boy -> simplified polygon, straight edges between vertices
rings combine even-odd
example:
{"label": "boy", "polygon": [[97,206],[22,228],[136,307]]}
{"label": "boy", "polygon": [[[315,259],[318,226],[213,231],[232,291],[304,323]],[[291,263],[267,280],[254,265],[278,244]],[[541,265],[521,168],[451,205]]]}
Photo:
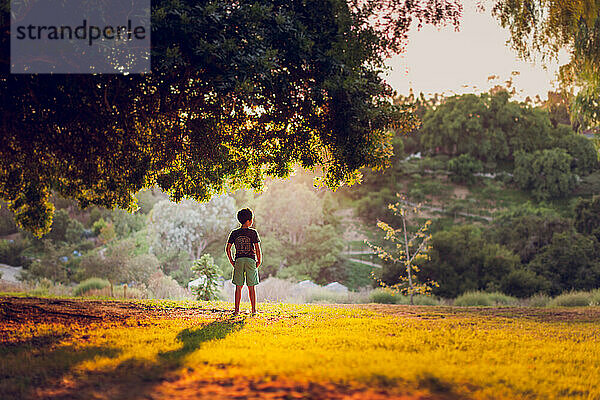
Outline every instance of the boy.
{"label": "boy", "polygon": [[[256,315],[256,295],[254,286],[259,283],[258,268],[260,266],[262,257],[258,232],[254,229],[250,228],[253,222],[253,216],[252,211],[248,208],[240,210],[237,214],[237,218],[241,225],[241,227],[231,232],[226,247],[226,253],[230,262],[234,268],[232,282],[236,285],[235,294],[235,308],[234,315],[238,315],[241,297],[242,288],[245,282],[248,288],[252,309],[252,315]],[[235,262],[231,254],[231,249],[233,243],[235,246]]]}

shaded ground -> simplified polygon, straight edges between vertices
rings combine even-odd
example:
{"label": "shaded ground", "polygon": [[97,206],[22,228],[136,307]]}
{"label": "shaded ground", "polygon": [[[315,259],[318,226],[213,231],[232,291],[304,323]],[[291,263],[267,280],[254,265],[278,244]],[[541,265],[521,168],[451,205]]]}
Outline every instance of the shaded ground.
{"label": "shaded ground", "polygon": [[147,303],[131,301],[87,300],[56,299],[25,297],[0,297],[0,322],[33,323],[40,323],[44,322],[70,324],[82,324],[96,322],[114,322],[130,320],[145,320],[155,318],[190,318],[223,317],[230,314],[230,310],[214,308],[207,308],[199,305],[194,307],[179,307],[175,305],[167,307],[158,307]]}

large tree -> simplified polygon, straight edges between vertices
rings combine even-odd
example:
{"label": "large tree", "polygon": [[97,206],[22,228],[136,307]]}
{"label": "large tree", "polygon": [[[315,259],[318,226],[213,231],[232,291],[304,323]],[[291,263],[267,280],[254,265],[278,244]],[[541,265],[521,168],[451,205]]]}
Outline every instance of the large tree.
{"label": "large tree", "polygon": [[532,59],[539,56],[543,59],[556,58],[561,51],[570,53],[570,62],[561,68],[560,77],[563,84],[568,88],[578,90],[574,99],[573,107],[577,118],[582,120],[587,125],[596,126],[600,124],[600,55],[600,2],[595,0],[496,0],[493,11],[503,27],[508,28],[511,34],[511,44],[524,59]]}
{"label": "large tree", "polygon": [[[415,123],[409,110],[391,104],[392,89],[380,78],[386,57],[403,49],[412,20],[435,24],[450,23],[457,25],[462,7],[454,0],[250,0],[237,3],[223,0],[156,0],[152,6],[152,74],[135,75],[8,75],[9,36],[3,28],[0,39],[0,73],[0,198],[6,200],[19,225],[39,235],[50,229],[53,207],[48,201],[52,190],[77,201],[83,207],[93,204],[109,207],[135,208],[135,192],[156,184],[176,201],[188,197],[203,201],[227,189],[244,186],[260,187],[266,175],[287,177],[294,162],[308,168],[322,165],[326,183],[332,187],[357,178],[356,171],[363,166],[379,167],[391,153],[387,129],[393,125],[408,129]],[[0,26],[9,26],[8,1],[4,0]]]}

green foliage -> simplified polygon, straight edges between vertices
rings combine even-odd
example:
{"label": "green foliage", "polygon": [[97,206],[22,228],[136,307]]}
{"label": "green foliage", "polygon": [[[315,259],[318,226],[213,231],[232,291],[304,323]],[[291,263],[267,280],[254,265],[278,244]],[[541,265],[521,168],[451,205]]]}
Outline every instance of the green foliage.
{"label": "green foliage", "polygon": [[307,291],[305,298],[306,303],[334,304],[346,304],[351,302],[350,296],[346,293],[333,292],[327,289],[320,287],[322,288],[313,288]]}
{"label": "green foliage", "polygon": [[532,108],[526,104],[508,101],[510,96],[506,91],[498,91],[492,94],[485,93],[480,95],[468,94],[448,98],[435,109],[431,109],[425,114],[421,131],[421,144],[424,149],[454,156],[466,154],[483,161],[497,163],[505,161],[511,161],[515,152],[520,151],[530,152],[545,148],[552,137],[553,128],[547,115],[544,111]]}
{"label": "green foliage", "polygon": [[570,130],[569,134],[559,139],[557,143],[557,147],[563,148],[572,158],[571,170],[576,174],[580,176],[585,176],[590,174],[598,169],[598,151],[591,140],[582,135],[573,134]]}
{"label": "green foliage", "polygon": [[162,200],[165,200],[169,197],[159,189],[155,187],[147,189],[144,189],[138,192],[136,196],[138,202],[139,210],[142,214],[149,214],[155,204]]}
{"label": "green foliage", "polygon": [[265,191],[258,199],[255,211],[256,215],[255,225],[262,235],[269,234],[276,236],[289,245],[296,245],[304,241],[305,232],[309,226],[323,223],[323,202],[316,194],[315,190],[302,183],[287,184],[281,181],[275,181],[270,183]]}
{"label": "green foliage", "polygon": [[[263,234],[261,237],[261,250],[265,256],[259,269],[259,276],[261,279],[265,279],[270,276],[276,276],[280,270],[283,270],[287,263],[295,261],[288,258],[287,254],[288,249],[276,235]],[[232,267],[230,273],[224,276],[231,277]]]}
{"label": "green foliage", "polygon": [[[356,206],[357,214],[367,221],[371,222],[375,222],[379,219],[385,219],[393,222],[397,222],[397,218],[394,218],[393,214],[389,209],[387,205],[397,200],[395,194],[389,187],[382,187],[367,193],[359,199]],[[416,199],[415,193],[410,192],[411,199]]]}
{"label": "green foliage", "polygon": [[448,161],[448,168],[451,173],[452,171],[451,180],[460,183],[473,184],[476,180],[475,173],[483,172],[483,164],[478,160],[469,154],[462,154],[459,156]]}
{"label": "green foliage", "polygon": [[6,203],[0,201],[0,236],[8,235],[14,233],[18,231],[15,223],[14,214],[8,207]]}
{"label": "green foliage", "polygon": [[94,289],[99,290],[110,286],[110,282],[108,280],[95,277],[92,277],[81,282],[75,287],[73,291],[73,295],[77,296],[81,296],[90,290]]}
{"label": "green foliage", "polygon": [[[431,306],[440,305],[440,301],[434,297],[433,296],[423,295],[416,295],[413,300],[413,304],[416,305],[422,305]],[[403,297],[404,303],[402,304],[409,304],[410,302],[409,298],[406,296],[400,296]]]}
{"label": "green foliage", "polygon": [[600,241],[600,196],[597,196],[591,199],[585,199],[581,198],[577,200],[575,207],[575,218],[574,225],[576,230],[580,233],[587,235],[593,235]]}
{"label": "green foliage", "polygon": [[503,278],[520,265],[518,256],[502,245],[487,242],[484,238],[480,229],[473,225],[455,226],[449,231],[438,232],[432,235],[431,243],[430,260],[421,263],[421,274],[426,279],[431,279],[441,283],[439,288],[434,289],[434,294],[449,298],[455,297],[464,292],[489,289],[499,289]]}
{"label": "green foliage", "polygon": [[504,28],[508,28],[511,34],[511,46],[516,49],[521,57],[531,60],[541,55],[547,59],[558,57],[558,54],[564,51],[571,56],[570,62],[561,67],[559,78],[564,91],[571,92],[576,89],[577,94],[571,105],[577,121],[586,125],[597,125],[600,121],[600,114],[598,106],[600,97],[600,77],[599,73],[600,47],[597,40],[600,35],[600,8],[596,1],[576,0],[547,2],[542,0],[535,0],[524,2],[519,1],[501,0],[494,5],[493,12]]}
{"label": "green foliage", "polygon": [[67,266],[68,259],[71,255],[72,251],[71,247],[63,245],[57,244],[50,240],[44,240],[43,245],[42,252],[39,257],[34,260],[30,266],[24,273],[26,280],[31,280],[38,281],[45,278],[55,282],[66,283],[70,281],[74,271],[69,270]]}
{"label": "green foliage", "polygon": [[96,236],[99,236],[102,230],[107,227],[107,222],[101,216],[101,218],[93,222],[92,228],[93,232]]}
{"label": "green foliage", "polygon": [[531,269],[550,283],[549,294],[556,295],[568,290],[587,290],[596,288],[600,279],[600,246],[597,239],[592,236],[587,236],[574,232],[554,233],[551,243],[544,248],[528,265]]}
{"label": "green foliage", "polygon": [[117,238],[121,239],[125,238],[142,229],[143,229],[146,224],[146,215],[139,213],[131,213],[125,210],[117,209],[112,210],[110,218],[113,223],[115,232]]}
{"label": "green foliage", "polygon": [[454,306],[508,306],[517,304],[518,300],[515,298],[504,294],[500,292],[494,292],[490,293],[479,291],[474,291],[470,292],[467,292],[461,295],[454,300]]}
{"label": "green foliage", "polygon": [[29,241],[26,239],[19,239],[15,240],[0,240],[0,262],[12,266],[22,266],[27,262],[23,254],[24,250],[29,246]]}
{"label": "green foliage", "polygon": [[590,292],[580,291],[571,291],[559,295],[553,299],[548,303],[548,306],[553,307],[572,307],[587,306],[591,305],[592,301],[592,296]]}
{"label": "green foliage", "polygon": [[[66,198],[77,200],[83,208],[93,203],[108,208],[132,209],[135,205],[134,193],[145,187],[158,186],[176,202],[187,196],[203,202],[228,188],[260,187],[266,176],[286,177],[296,163],[308,168],[322,166],[325,183],[332,187],[356,180],[358,168],[382,166],[391,154],[390,128],[410,132],[416,121],[407,107],[392,104],[393,89],[381,77],[388,56],[403,50],[412,19],[425,23],[457,25],[462,7],[456,2],[370,0],[356,4],[341,0],[279,2],[271,0],[254,0],[238,3],[158,0],[152,4],[152,74],[98,75],[75,74],[47,77],[3,73],[0,83],[0,107],[3,117],[0,152],[0,195],[14,212],[18,225],[40,235],[49,230],[53,211],[49,201],[51,188]],[[10,12],[0,14],[0,26],[9,26]],[[8,37],[1,40],[6,49]]]}
{"label": "green foliage", "polygon": [[547,291],[550,285],[548,281],[529,269],[516,269],[512,271],[501,280],[500,286],[503,292],[510,294],[519,298],[523,298],[531,296],[536,293]]}
{"label": "green foliage", "polygon": [[213,197],[209,202],[201,203],[186,199],[177,204],[167,200],[156,203],[149,217],[148,231],[151,241],[152,251],[159,256],[173,252],[185,252],[190,260],[199,258],[209,244],[215,241],[222,243],[226,240],[227,232],[236,226],[235,215],[236,211],[234,199],[228,195]]}
{"label": "green foliage", "polygon": [[558,198],[563,197],[572,192],[576,184],[576,179],[571,170],[571,165],[573,158],[563,149],[558,148],[528,153],[520,151],[515,153],[515,162],[514,179],[521,189],[531,191],[534,196],[539,200]]}
{"label": "green foliage", "polygon": [[559,216],[554,210],[541,207],[536,207],[530,204],[524,204],[498,214],[489,230],[486,233],[486,237],[489,241],[496,242],[506,247],[519,256],[522,263],[527,264],[547,245],[551,242],[554,234],[570,231],[572,228],[572,222],[568,219]]}
{"label": "green foliage", "polygon": [[65,233],[65,238],[66,242],[71,243],[77,243],[81,241],[83,237],[84,231],[84,227],[82,223],[75,219],[71,219],[68,223]]}
{"label": "green foliage", "polygon": [[389,290],[378,288],[371,292],[369,297],[369,301],[373,303],[388,304],[396,304],[397,299],[400,295]]}
{"label": "green foliage", "polygon": [[69,214],[66,210],[62,209],[58,209],[54,214],[50,231],[45,237],[49,239],[55,241],[66,241],[66,232],[69,225],[70,219]]}
{"label": "green foliage", "polygon": [[193,288],[193,292],[196,296],[198,300],[204,300],[208,301],[218,299],[218,286],[219,270],[218,266],[214,263],[214,259],[208,254],[203,254],[200,259],[194,261],[192,268],[195,278],[203,279],[203,282],[197,286]]}
{"label": "green foliage", "polygon": [[373,267],[348,260],[344,262],[344,267],[346,278],[338,281],[346,286],[351,290],[356,290],[360,288],[370,287],[374,284],[371,272]]}
{"label": "green foliage", "polygon": [[344,245],[343,241],[332,225],[311,225],[306,228],[303,242],[297,246],[289,248],[285,253],[288,266],[278,272],[277,277],[282,278],[293,278],[301,280],[310,279],[319,284],[323,284],[335,281],[342,281],[346,279],[346,273],[341,255]]}
{"label": "green foliage", "polygon": [[527,300],[527,304],[531,307],[544,307],[548,306],[551,300],[552,300],[548,295],[541,293],[539,293],[532,296]]}
{"label": "green foliage", "polygon": [[160,271],[159,262],[157,258],[151,254],[140,254],[136,255],[136,241],[132,238],[113,242],[108,246],[93,251],[81,257],[79,275],[81,278],[98,276],[105,278],[114,283],[123,282],[139,282],[148,283],[151,276]]}
{"label": "green foliage", "polygon": [[580,196],[592,196],[600,193],[600,171],[596,171],[582,178],[578,187],[577,188],[575,193]]}
{"label": "green foliage", "polygon": [[386,282],[374,276],[380,286],[395,292],[410,296],[411,305],[416,294],[430,294],[432,289],[440,285],[434,280],[421,280],[418,276],[419,269],[418,264],[429,259],[428,252],[431,248],[430,243],[431,237],[429,233],[430,219],[420,223],[418,216],[420,210],[416,207],[408,206],[400,195],[399,201],[388,206],[402,221],[402,225],[397,229],[380,220],[377,225],[385,234],[384,240],[387,242],[385,247],[366,242],[374,251],[380,259],[397,266],[402,266],[400,275],[396,277],[397,283],[390,285]]}

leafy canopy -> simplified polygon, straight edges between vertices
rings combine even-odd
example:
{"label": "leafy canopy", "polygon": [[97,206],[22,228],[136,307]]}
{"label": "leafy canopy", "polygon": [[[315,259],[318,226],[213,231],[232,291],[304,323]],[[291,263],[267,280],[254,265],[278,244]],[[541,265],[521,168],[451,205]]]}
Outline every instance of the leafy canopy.
{"label": "leafy canopy", "polygon": [[[388,127],[410,130],[415,120],[408,109],[391,104],[392,89],[380,77],[386,57],[402,50],[410,22],[457,25],[462,7],[454,0],[424,0],[408,1],[380,0],[252,0],[243,2],[182,0],[157,0],[152,3],[152,74],[137,75],[8,75],[9,35],[0,36],[1,73],[0,85],[0,197],[8,203],[20,226],[40,235],[49,230],[54,209],[48,200],[52,189],[64,197],[77,200],[82,207],[94,204],[106,207],[136,208],[134,192],[157,185],[175,201],[188,197],[204,201],[225,190],[241,187],[259,188],[266,176],[287,177],[295,163],[307,168],[323,167],[324,182],[333,188],[356,179],[359,167],[380,167],[390,155]],[[9,26],[8,0],[2,3],[1,26]]]}
{"label": "leafy canopy", "polygon": [[573,106],[577,116],[589,125],[596,126],[600,123],[600,110],[598,106],[600,98],[600,2],[596,0],[564,0],[558,1],[536,0],[501,0],[496,2],[493,11],[503,27],[508,28],[511,34],[511,44],[524,59],[531,59],[539,55],[544,59],[556,57],[563,49],[571,55],[570,62],[561,68],[560,77],[563,85],[578,90]]}

